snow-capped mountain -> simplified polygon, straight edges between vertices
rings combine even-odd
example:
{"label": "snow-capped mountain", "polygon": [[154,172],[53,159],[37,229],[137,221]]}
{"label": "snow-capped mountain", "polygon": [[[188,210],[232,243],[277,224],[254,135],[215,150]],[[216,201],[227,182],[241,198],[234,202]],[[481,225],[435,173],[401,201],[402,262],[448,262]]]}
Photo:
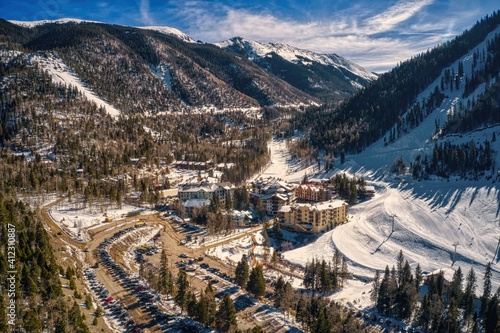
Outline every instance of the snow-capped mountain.
{"label": "snow-capped mountain", "polygon": [[8,20],[8,21],[16,25],[18,25],[27,28],[31,28],[47,24],[56,24],[77,23],[102,23],[102,22],[90,20],[84,20],[72,18],[61,18],[63,19],[49,20],[28,21]]}
{"label": "snow-capped mountain", "polygon": [[239,37],[235,37],[228,40],[214,44],[222,48],[243,55],[268,71],[280,77],[294,86],[320,98],[328,100],[350,96],[368,83],[376,79],[377,75],[350,61],[336,54],[320,54],[307,50],[297,48],[287,44],[279,43],[263,43],[249,40]]}
{"label": "snow-capped mountain", "polygon": [[164,34],[176,37],[182,40],[183,41],[191,43],[196,43],[196,41],[190,36],[179,30],[178,29],[166,26],[143,26],[141,27],[137,27],[137,28],[156,31]]}
{"label": "snow-capped mountain", "polygon": [[[27,28],[32,28],[43,25],[48,24],[59,24],[74,23],[78,24],[83,23],[98,23],[104,24],[106,23],[92,20],[85,20],[73,18],[60,18],[62,19],[50,20],[26,21],[12,20],[8,20],[10,23]],[[137,28],[156,31],[167,35],[176,37],[186,42],[195,43],[197,42],[190,36],[175,28],[166,26],[142,26]]]}

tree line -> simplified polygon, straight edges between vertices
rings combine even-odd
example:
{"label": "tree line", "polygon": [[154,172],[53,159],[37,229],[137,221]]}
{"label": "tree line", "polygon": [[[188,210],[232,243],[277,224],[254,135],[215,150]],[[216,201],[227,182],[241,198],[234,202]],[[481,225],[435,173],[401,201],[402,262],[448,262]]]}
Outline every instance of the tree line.
{"label": "tree line", "polygon": [[[433,332],[476,332],[483,331],[487,333],[497,332],[499,323],[500,313],[499,301],[500,289],[493,293],[492,288],[491,262],[486,264],[483,280],[483,293],[480,297],[480,309],[475,308],[477,280],[475,271],[472,267],[465,277],[460,267],[455,270],[451,281],[446,281],[443,271],[429,275],[424,279],[422,271],[418,263],[413,274],[408,262],[400,250],[396,260],[396,266],[386,267],[382,277],[379,271],[375,272],[371,297],[377,310],[381,315],[406,321],[426,331]],[[428,288],[423,298],[420,294],[424,285]]]}

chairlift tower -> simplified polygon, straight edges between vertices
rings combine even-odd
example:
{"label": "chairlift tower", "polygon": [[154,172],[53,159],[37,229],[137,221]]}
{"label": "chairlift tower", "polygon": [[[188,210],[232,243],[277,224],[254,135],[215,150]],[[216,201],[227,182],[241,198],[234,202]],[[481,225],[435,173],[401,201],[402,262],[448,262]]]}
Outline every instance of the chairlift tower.
{"label": "chairlift tower", "polygon": [[457,247],[460,243],[457,241],[452,244],[454,247],[454,251],[452,265],[453,266],[456,260],[456,251]]}

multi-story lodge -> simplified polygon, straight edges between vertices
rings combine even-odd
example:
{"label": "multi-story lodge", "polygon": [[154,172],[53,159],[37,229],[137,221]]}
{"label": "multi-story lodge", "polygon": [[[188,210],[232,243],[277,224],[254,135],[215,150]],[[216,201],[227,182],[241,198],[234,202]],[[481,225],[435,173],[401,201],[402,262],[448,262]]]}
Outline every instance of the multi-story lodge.
{"label": "multi-story lodge", "polygon": [[295,200],[294,193],[294,185],[272,177],[264,179],[260,179],[254,182],[251,188],[250,197],[253,203],[256,204],[257,200],[261,200],[266,212],[267,216],[277,216],[279,211],[283,205],[290,204]]}
{"label": "multi-story lodge", "polygon": [[317,202],[326,200],[326,193],[321,184],[316,184],[309,183],[305,184],[300,184],[295,190],[295,197],[299,200],[310,201]]}
{"label": "multi-story lodge", "polygon": [[278,216],[278,220],[283,227],[292,229],[300,232],[317,233],[332,229],[334,227],[342,223],[347,221],[347,210],[348,204],[341,200],[332,200],[313,204],[299,203],[281,206]]}
{"label": "multi-story lodge", "polygon": [[201,202],[205,205],[211,201],[209,200],[218,200],[220,206],[224,207],[226,204],[226,200],[228,196],[232,199],[234,195],[234,185],[228,182],[214,184],[210,183],[187,184],[178,189],[178,196],[181,201],[186,202],[194,203],[194,201]]}

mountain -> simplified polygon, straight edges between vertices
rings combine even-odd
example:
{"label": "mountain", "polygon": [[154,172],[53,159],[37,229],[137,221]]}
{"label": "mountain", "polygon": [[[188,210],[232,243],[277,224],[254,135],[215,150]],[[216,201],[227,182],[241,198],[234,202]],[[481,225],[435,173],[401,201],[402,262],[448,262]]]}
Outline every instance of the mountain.
{"label": "mountain", "polygon": [[214,44],[224,49],[239,54],[253,61],[267,71],[279,77],[299,89],[319,98],[324,101],[339,101],[351,96],[363,87],[377,78],[376,74],[370,72],[358,65],[336,54],[320,54],[307,50],[300,49],[286,44],[278,43],[264,43],[246,40],[240,37],[235,37],[225,41]]}
{"label": "mountain", "polygon": [[[33,28],[41,25],[50,24],[55,24],[78,23],[98,23],[105,24],[102,22],[90,20],[85,20],[70,18],[61,18],[63,19],[51,20],[29,21],[8,20],[10,21],[7,21],[16,25],[28,28]],[[138,28],[157,31],[171,36],[177,37],[182,40],[188,42],[196,42],[193,38],[179,30],[171,27],[163,26],[143,26]]]}
{"label": "mountain", "polygon": [[[253,62],[209,44],[196,43],[188,36],[175,29],[163,27],[151,27],[137,28],[68,19],[48,22],[22,23],[14,24],[4,20],[0,20],[0,37],[9,42],[3,49],[19,50],[18,58],[28,57],[33,63],[38,59],[54,59],[48,66],[66,68],[73,78],[68,84],[78,81],[92,94],[123,113],[155,113],[167,111],[184,111],[210,109],[258,108],[265,106],[291,106],[317,104],[318,100],[259,67]],[[31,56],[38,51],[43,58]],[[60,81],[60,77],[54,74],[53,78]],[[46,61],[36,66],[46,66]]]}
{"label": "mountain", "polygon": [[190,36],[177,29],[171,27],[163,26],[142,26],[144,27],[139,27],[137,28],[148,30],[156,31],[168,35],[176,37],[186,42],[192,43],[196,43],[196,41]]}
{"label": "mountain", "polygon": [[493,90],[497,92],[496,84],[500,69],[500,45],[497,41],[499,32],[500,15],[496,13],[481,20],[473,27],[454,39],[402,63],[384,75],[337,108],[318,108],[305,115],[301,122],[310,124],[310,144],[336,154],[342,152],[358,153],[377,142],[381,142],[384,147],[394,146],[396,150],[401,150],[402,139],[429,119],[433,119],[423,140],[407,140],[414,146],[420,146],[429,140],[456,133],[460,126],[468,132],[493,125],[499,120],[493,115],[497,113],[499,102]]}

